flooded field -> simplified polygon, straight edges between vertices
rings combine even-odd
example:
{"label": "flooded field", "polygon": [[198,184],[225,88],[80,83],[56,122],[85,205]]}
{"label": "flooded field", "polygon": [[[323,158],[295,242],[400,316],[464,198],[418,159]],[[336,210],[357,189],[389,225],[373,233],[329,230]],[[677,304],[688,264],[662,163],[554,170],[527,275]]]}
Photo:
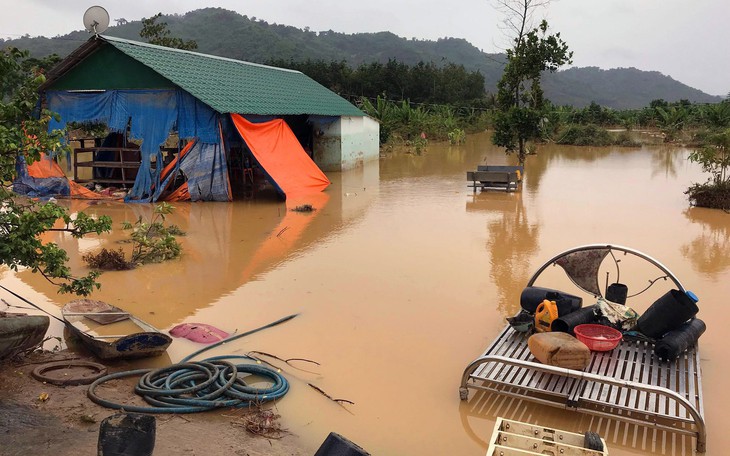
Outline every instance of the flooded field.
{"label": "flooded field", "polygon": [[[706,180],[699,167],[686,161],[687,150],[659,145],[635,149],[543,146],[528,162],[520,193],[474,192],[466,187],[465,172],[481,164],[508,164],[505,154],[491,146],[487,135],[476,135],[461,147],[430,144],[423,156],[394,152],[358,170],[328,174],[334,184],[324,193],[305,200],[317,209],[311,213],[291,212],[283,202],[263,197],[231,203],[178,204],[169,220],[185,230],[183,259],[129,271],[104,273],[101,288],[93,297],[130,311],[165,331],[183,322],[208,323],[232,333],[243,332],[290,314],[300,314],[289,322],[220,347],[209,355],[263,351],[285,358],[309,358],[321,366],[299,365],[305,371],[282,365],[292,389],[277,406],[285,427],[299,436],[312,454],[330,431],[340,432],[375,455],[483,455],[496,417],[500,416],[576,431],[594,430],[606,438],[611,455],[660,454],[692,454],[694,446],[689,439],[511,400],[471,395],[468,403],[459,401],[458,387],[463,368],[488,345],[519,306],[519,294],[536,268],[558,252],[582,244],[613,243],[638,249],[660,260],[700,297],[700,315],[709,328],[701,340],[705,414],[708,430],[708,455],[721,454],[730,446],[730,436],[724,431],[730,398],[725,389],[729,366],[724,330],[730,325],[726,304],[730,293],[730,213],[689,207],[683,191],[692,183]],[[48,235],[71,253],[74,270],[85,270],[79,256],[99,248],[125,248],[120,222],[150,216],[150,206],[70,201],[70,208],[114,217],[114,234],[80,240]],[[42,278],[29,272],[3,271],[0,283],[56,314],[70,297],[58,294]],[[167,354],[152,364],[174,363],[200,347],[192,342],[176,338]],[[310,387],[308,383],[355,405],[337,405]],[[53,335],[63,335],[61,324],[52,321]],[[641,312],[651,304],[628,302]]]}

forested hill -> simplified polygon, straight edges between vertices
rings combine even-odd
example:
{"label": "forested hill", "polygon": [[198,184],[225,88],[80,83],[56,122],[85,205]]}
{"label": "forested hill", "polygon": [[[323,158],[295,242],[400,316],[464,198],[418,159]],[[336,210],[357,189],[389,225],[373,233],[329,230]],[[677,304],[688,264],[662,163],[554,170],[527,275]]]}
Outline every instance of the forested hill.
{"label": "forested hill", "polygon": [[[504,54],[485,54],[463,39],[445,38],[436,41],[407,39],[399,37],[389,32],[350,34],[327,31],[318,32],[271,23],[219,8],[206,8],[181,15],[165,16],[160,20],[167,23],[172,36],[197,42],[199,52],[259,63],[271,61],[307,60],[345,61],[352,66],[374,61],[386,62],[391,58],[413,66],[421,61],[439,64],[449,62],[462,65],[469,70],[479,70],[485,77],[486,90],[494,93],[503,68]],[[594,101],[604,106],[619,109],[644,107],[657,98],[671,102],[685,99],[693,102],[717,102],[722,99],[690,87],[658,72],[641,71],[634,68],[605,70],[590,66],[589,68],[574,68],[545,76],[543,85],[548,98],[555,104],[582,107]],[[28,37],[0,42],[1,47],[12,46],[30,50],[34,57],[42,57],[54,53],[64,57],[89,38],[88,32],[80,31],[56,38]],[[135,40],[140,40],[141,21],[129,21],[116,18],[117,24],[106,31],[106,35]]]}

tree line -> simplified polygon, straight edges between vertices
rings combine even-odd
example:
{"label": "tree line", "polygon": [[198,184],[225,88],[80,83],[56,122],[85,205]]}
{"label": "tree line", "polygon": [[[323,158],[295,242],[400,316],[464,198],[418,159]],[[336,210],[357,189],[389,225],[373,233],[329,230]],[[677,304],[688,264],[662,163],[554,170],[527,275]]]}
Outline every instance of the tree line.
{"label": "tree line", "polygon": [[451,63],[439,66],[432,62],[420,62],[413,66],[390,58],[387,63],[374,62],[361,64],[353,69],[345,60],[329,62],[309,59],[302,61],[270,60],[267,64],[299,71],[344,97],[352,100],[363,97],[373,100],[378,96],[397,101],[407,100],[411,103],[422,104],[441,104],[462,107],[487,107],[487,94],[484,88],[484,76],[478,71],[467,71],[464,66]]}

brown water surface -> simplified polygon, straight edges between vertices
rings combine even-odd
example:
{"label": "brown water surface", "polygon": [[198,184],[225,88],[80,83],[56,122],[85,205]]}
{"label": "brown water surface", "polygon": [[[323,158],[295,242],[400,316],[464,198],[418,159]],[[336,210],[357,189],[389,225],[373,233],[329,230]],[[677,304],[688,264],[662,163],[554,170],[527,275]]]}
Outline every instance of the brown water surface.
{"label": "brown water surface", "polygon": [[[169,220],[185,229],[183,259],[121,272],[107,272],[101,277],[102,289],[93,296],[133,313],[165,331],[182,322],[205,322],[230,332],[242,332],[293,313],[300,315],[287,323],[220,347],[209,355],[265,351],[283,358],[309,358],[322,364],[303,371],[284,366],[292,391],[277,405],[286,426],[313,452],[331,430],[341,433],[374,454],[483,455],[497,415],[575,431],[594,430],[606,437],[612,455],[645,454],[691,454],[694,446],[688,439],[554,409],[472,393],[468,402],[459,401],[458,388],[463,368],[483,351],[504,325],[504,318],[518,311],[520,292],[536,268],[561,250],[587,243],[612,243],[636,248],[658,259],[700,296],[701,316],[709,327],[702,339],[702,372],[708,433],[708,454],[722,454],[730,445],[730,435],[724,431],[730,395],[724,389],[729,371],[726,330],[730,324],[726,302],[730,293],[730,213],[689,207],[683,192],[691,183],[705,181],[700,169],[686,160],[689,150],[658,145],[636,149],[545,146],[529,159],[520,193],[473,192],[466,187],[465,173],[481,163],[506,164],[507,158],[490,144],[488,135],[475,135],[462,147],[431,143],[423,156],[394,152],[361,169],[328,175],[334,184],[323,194],[308,200],[318,209],[311,213],[291,212],[283,202],[265,198],[229,203],[178,204]],[[56,313],[69,298],[58,294],[36,274],[5,271],[1,283]],[[84,240],[48,235],[71,253],[74,270],[85,270],[79,255],[101,247],[120,248],[124,233],[118,228],[112,234]],[[111,215],[116,223],[150,216],[151,206],[72,201],[71,209]],[[179,360],[200,346],[177,338],[160,363]],[[353,401],[354,405],[337,405],[306,385],[310,382],[334,397]],[[649,304],[638,299],[636,309],[642,312]],[[51,330],[61,335],[61,324],[54,323]]]}

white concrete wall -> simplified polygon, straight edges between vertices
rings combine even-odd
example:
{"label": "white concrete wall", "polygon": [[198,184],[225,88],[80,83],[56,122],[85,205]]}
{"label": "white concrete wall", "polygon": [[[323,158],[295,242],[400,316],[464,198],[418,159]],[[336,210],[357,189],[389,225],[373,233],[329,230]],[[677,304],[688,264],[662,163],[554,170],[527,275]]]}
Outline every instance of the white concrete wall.
{"label": "white concrete wall", "polygon": [[334,122],[328,123],[320,123],[316,121],[313,122],[314,135],[313,148],[313,159],[318,166],[324,171],[341,171],[341,124],[342,120],[339,119]]}
{"label": "white concrete wall", "polygon": [[357,117],[344,117],[341,119],[342,137],[342,169],[350,169],[361,166],[365,162],[377,159],[379,158],[379,123],[370,117],[364,116]]}
{"label": "white concrete wall", "polygon": [[355,168],[368,161],[377,159],[379,155],[379,123],[370,117],[359,116],[355,117],[343,117],[332,123],[313,123],[314,133],[314,149],[313,154],[315,163],[324,171],[338,171]]}

